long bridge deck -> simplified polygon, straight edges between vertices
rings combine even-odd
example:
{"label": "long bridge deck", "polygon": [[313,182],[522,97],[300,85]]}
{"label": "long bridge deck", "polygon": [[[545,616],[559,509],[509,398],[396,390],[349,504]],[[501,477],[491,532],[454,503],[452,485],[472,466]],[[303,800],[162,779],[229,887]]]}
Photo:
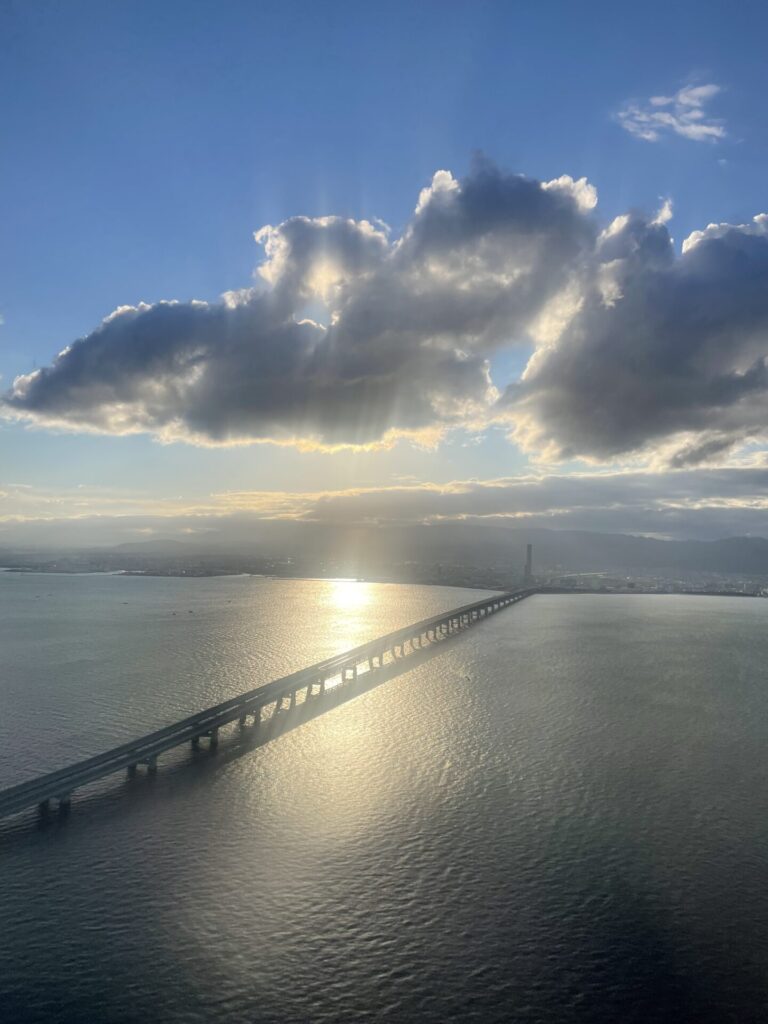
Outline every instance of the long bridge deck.
{"label": "long bridge deck", "polygon": [[220,727],[236,721],[245,727],[250,719],[255,729],[281,711],[296,708],[298,702],[322,699],[327,691],[357,680],[359,676],[379,670],[472,625],[501,610],[537,592],[535,587],[495,595],[412,624],[343,653],[237,696],[134,740],[64,768],[0,791],[0,819],[36,805],[44,813],[55,803],[61,811],[69,808],[72,793],[77,789],[123,769],[133,776],[141,764],[151,773],[157,770],[157,756],[189,741],[196,748],[203,737],[215,748]]}

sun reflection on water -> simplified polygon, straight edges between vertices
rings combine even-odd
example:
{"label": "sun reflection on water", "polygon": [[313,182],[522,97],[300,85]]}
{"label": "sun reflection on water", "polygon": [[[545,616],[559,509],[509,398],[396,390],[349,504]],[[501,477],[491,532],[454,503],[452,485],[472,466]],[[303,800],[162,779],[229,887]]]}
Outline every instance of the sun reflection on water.
{"label": "sun reflection on water", "polygon": [[330,591],[328,597],[328,603],[340,611],[347,612],[361,610],[369,605],[373,598],[374,584],[353,580],[339,579],[330,581]]}
{"label": "sun reflection on water", "polygon": [[323,603],[331,613],[332,628],[335,649],[340,652],[358,646],[371,638],[369,607],[375,598],[375,584],[348,579],[328,580],[328,589]]}

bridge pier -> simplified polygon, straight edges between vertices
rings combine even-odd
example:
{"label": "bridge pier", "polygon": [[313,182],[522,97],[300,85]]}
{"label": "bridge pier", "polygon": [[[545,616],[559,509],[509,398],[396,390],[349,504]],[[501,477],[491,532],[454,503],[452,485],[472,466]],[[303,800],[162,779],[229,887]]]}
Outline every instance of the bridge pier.
{"label": "bridge pier", "polygon": [[54,797],[48,797],[38,803],[38,813],[42,816],[46,816],[51,812],[53,800],[56,802],[56,808],[60,814],[65,814],[69,812],[71,805],[71,792],[66,792]]}
{"label": "bridge pier", "polygon": [[128,765],[127,770],[127,775],[129,779],[136,777],[137,771],[137,764],[133,763]]}

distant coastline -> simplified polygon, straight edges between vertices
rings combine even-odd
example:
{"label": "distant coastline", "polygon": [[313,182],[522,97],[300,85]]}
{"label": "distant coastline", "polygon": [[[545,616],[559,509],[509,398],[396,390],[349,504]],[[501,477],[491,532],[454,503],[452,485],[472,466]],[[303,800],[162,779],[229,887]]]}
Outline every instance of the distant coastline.
{"label": "distant coastline", "polygon": [[[86,576],[112,576],[136,578],[177,579],[248,578],[282,581],[315,581],[336,582],[340,581],[397,585],[434,586],[495,591],[511,590],[522,586],[522,581],[508,581],[502,584],[497,581],[487,582],[448,577],[437,579],[428,577],[411,579],[383,578],[375,576],[346,576],[252,572],[240,570],[199,567],[188,568],[114,569],[98,570],[46,565],[42,566],[0,566],[0,573],[31,575]],[[706,589],[698,587],[685,587],[663,588],[630,581],[625,585],[587,587],[583,586],[562,586],[543,580],[538,586],[542,594],[575,595],[649,595],[664,596],[763,597],[767,594],[731,589]]]}

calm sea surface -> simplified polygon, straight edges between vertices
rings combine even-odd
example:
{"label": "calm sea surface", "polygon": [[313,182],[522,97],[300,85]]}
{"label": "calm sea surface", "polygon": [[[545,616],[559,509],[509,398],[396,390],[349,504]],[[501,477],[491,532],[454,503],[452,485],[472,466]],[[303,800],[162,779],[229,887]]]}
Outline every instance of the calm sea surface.
{"label": "calm sea surface", "polygon": [[[361,1022],[562,1022],[740,1024],[768,1021],[768,601],[658,596],[536,596],[443,644],[428,661],[258,749],[245,751],[233,731],[216,753],[167,755],[155,779],[114,777],[107,785],[75,796],[69,818],[41,827],[32,813],[0,824],[0,1022],[239,1024],[357,1024]],[[194,580],[0,574],[0,788],[95,752],[412,621],[482,595],[456,589],[246,578]]]}

